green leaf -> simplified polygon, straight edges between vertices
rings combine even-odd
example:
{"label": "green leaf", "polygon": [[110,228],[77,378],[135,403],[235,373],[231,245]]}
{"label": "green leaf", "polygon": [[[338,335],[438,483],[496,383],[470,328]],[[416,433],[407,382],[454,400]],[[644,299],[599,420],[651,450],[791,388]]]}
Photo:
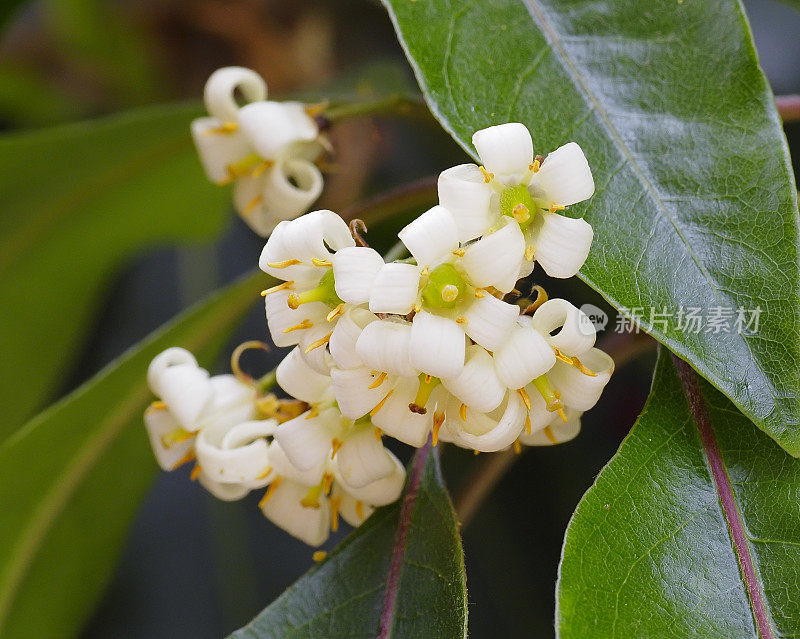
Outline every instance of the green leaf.
{"label": "green leaf", "polygon": [[800,602],[796,595],[800,572],[800,462],[786,455],[773,441],[756,429],[728,400],[678,359],[678,370],[666,350],[662,348],[650,398],[629,436],[581,501],[569,525],[564,543],[557,596],[557,622],[561,637],[751,637],[796,636],[800,631]]}
{"label": "green leaf", "polygon": [[[466,3],[449,0],[384,0],[435,116],[466,150],[475,155],[469,138],[476,129],[508,121],[523,121],[530,129],[538,152],[544,154],[573,139],[583,146],[595,176],[597,192],[587,203],[573,208],[593,225],[596,239],[581,276],[618,308],[642,309],[641,326],[689,362],[790,453],[800,456],[800,337],[797,198],[787,149],[769,88],[760,69],[741,7],[735,0],[653,2],[649,0],[596,1],[498,0]],[[759,332],[740,336],[729,318],[730,332],[691,332],[678,328],[678,309],[698,308],[705,317],[713,308],[754,310],[761,307]],[[671,312],[665,326],[649,313]]]}
{"label": "green leaf", "polygon": [[466,637],[467,604],[463,552],[454,513],[442,481],[437,454],[428,445],[418,451],[411,465],[404,497],[393,505],[379,509],[341,544],[319,565],[314,567],[245,627],[231,635],[231,639],[308,639],[405,638],[410,637],[452,639]]}
{"label": "green leaf", "polygon": [[187,238],[208,238],[222,226],[230,193],[205,181],[189,135],[189,121],[201,111],[195,106],[172,106],[146,109],[99,121],[92,121],[0,139],[0,190],[3,194],[3,207],[0,213],[0,346],[0,360],[15,372],[0,387],[0,404],[5,408],[0,428],[0,440],[32,415],[55,391],[79,351],[97,307],[116,268],[145,246]]}
{"label": "green leaf", "polygon": [[264,274],[258,273],[236,283],[181,316],[139,344],[92,379],[20,429],[0,446],[0,507],[3,521],[0,531],[0,636],[4,639],[38,637],[69,637],[77,632],[108,579],[132,521],[156,471],[143,425],[143,411],[153,398],[146,385],[146,370],[151,359],[165,348],[178,344],[192,350],[207,365],[225,342],[226,337],[256,299]]}

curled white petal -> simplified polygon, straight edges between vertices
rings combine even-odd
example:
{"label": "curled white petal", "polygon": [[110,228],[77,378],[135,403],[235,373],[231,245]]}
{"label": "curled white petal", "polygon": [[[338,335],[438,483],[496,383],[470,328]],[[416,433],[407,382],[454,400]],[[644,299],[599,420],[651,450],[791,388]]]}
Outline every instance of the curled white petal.
{"label": "curled white petal", "polygon": [[204,89],[204,101],[209,114],[225,122],[236,122],[238,118],[239,107],[235,98],[235,92],[237,88],[248,102],[258,102],[264,100],[267,94],[267,88],[263,79],[254,71],[241,67],[232,66],[218,69],[209,77]]}
{"label": "curled white petal", "polygon": [[207,474],[201,471],[198,477],[198,482],[215,497],[223,501],[236,501],[246,496],[251,488],[244,484],[230,483],[225,483],[214,480]]}
{"label": "curled white petal", "polygon": [[459,236],[456,222],[451,212],[442,206],[437,205],[428,210],[402,229],[397,235],[415,259],[418,266],[423,267],[436,265],[449,256],[459,245]]}
{"label": "curled white petal", "polygon": [[531,136],[527,128],[522,123],[507,123],[490,127],[478,131],[472,136],[472,141],[486,170],[499,176],[518,175],[526,172],[533,161],[533,148]]}
{"label": "curled white petal", "polygon": [[295,347],[281,362],[276,369],[276,379],[279,386],[290,395],[308,403],[315,403],[321,400],[329,389],[332,381],[328,376],[322,375],[313,370],[304,358],[299,348]]}
{"label": "curled white petal", "polygon": [[166,370],[172,367],[185,365],[191,367],[199,367],[196,359],[192,353],[185,349],[178,347],[171,347],[162,352],[153,359],[149,365],[147,373],[147,382],[150,389],[155,395],[161,396],[160,381],[162,376]]}
{"label": "curled white petal", "polygon": [[463,164],[448,169],[441,173],[438,179],[438,194],[440,204],[452,214],[458,229],[458,237],[461,242],[466,242],[481,236],[491,227],[496,216],[492,211],[490,206],[493,190],[485,181],[483,175],[475,164]]}
{"label": "curled white petal", "polygon": [[216,427],[206,428],[199,432],[195,448],[198,462],[207,477],[216,482],[230,484],[244,484],[250,488],[267,484],[269,471],[268,444],[264,436],[254,436],[274,429],[275,420],[267,420],[271,422],[260,431],[252,429],[250,423],[245,422],[242,426],[249,431],[247,440],[240,437],[237,446],[223,447],[224,438],[232,429]]}
{"label": "curled white petal", "polygon": [[419,373],[409,362],[410,344],[412,337],[412,325],[407,322],[387,319],[372,322],[365,327],[358,338],[355,351],[366,367],[372,370],[400,376],[415,376]]}
{"label": "curled white petal", "polygon": [[568,278],[574,276],[584,264],[588,255],[593,237],[593,229],[585,220],[569,218],[555,213],[543,212],[541,224],[536,233],[533,242],[535,258],[549,276],[559,278]]}
{"label": "curled white petal", "polygon": [[182,348],[170,348],[158,355],[151,363],[148,370],[148,382],[152,390],[159,396],[182,427],[188,431],[195,431],[199,426],[199,420],[203,412],[212,399],[213,391],[208,372],[198,366],[193,356]]}
{"label": "curled white petal", "polygon": [[413,318],[408,355],[411,366],[415,369],[427,374],[441,378],[449,378],[457,376],[463,370],[465,353],[465,337],[463,329],[454,320],[421,310]]}
{"label": "curled white petal", "polygon": [[356,350],[357,341],[365,327],[370,323],[378,320],[377,316],[363,308],[354,307],[347,310],[337,321],[329,342],[329,350],[336,366],[343,369],[356,368],[364,365]]}
{"label": "curled white petal", "polygon": [[466,322],[463,326],[465,332],[473,340],[490,351],[494,351],[501,347],[516,323],[520,311],[518,306],[507,303],[487,293],[483,297],[475,298],[464,313]]}
{"label": "curled white petal", "polygon": [[425,444],[433,425],[433,416],[436,409],[438,398],[441,394],[434,391],[425,406],[426,413],[412,412],[409,407],[415,400],[418,391],[420,380],[416,377],[402,377],[397,380],[390,395],[380,410],[371,417],[371,422],[386,434],[409,445],[419,448]]}
{"label": "curled white petal", "polygon": [[[555,298],[547,301],[536,310],[531,320],[532,326],[542,334],[551,346],[557,348],[567,356],[579,356],[586,352],[594,346],[596,335],[596,331],[591,321],[585,313],[564,299]],[[557,330],[555,335],[550,334]]]}
{"label": "curled white petal", "polygon": [[333,328],[327,321],[322,321],[307,330],[302,331],[298,345],[303,358],[314,371],[319,374],[325,376],[329,375],[330,368],[334,362],[324,342],[332,332]]}
{"label": "curled white petal", "polygon": [[506,401],[490,413],[481,413],[468,407],[465,412],[466,420],[462,420],[459,401],[453,397],[448,405],[445,426],[452,436],[455,444],[483,452],[493,452],[507,447],[517,439],[522,431],[526,412],[525,406],[518,394],[509,391],[506,396]]}
{"label": "curled white petal", "polygon": [[217,118],[203,117],[194,120],[191,124],[191,133],[203,168],[208,179],[212,182],[219,184],[227,182],[230,177],[228,167],[252,152],[247,140],[239,132],[220,132],[223,122]]}
{"label": "curled white petal", "polygon": [[189,436],[181,441],[175,441],[175,443],[167,444],[168,438],[167,436],[181,428],[179,424],[169,411],[163,408],[151,407],[145,412],[144,421],[154,455],[159,466],[166,471],[170,471],[176,468],[180,462],[186,459],[194,445],[194,437]]}
{"label": "curled white petal", "polygon": [[327,472],[329,459],[326,458],[321,464],[304,471],[302,471],[292,464],[277,440],[273,439],[269,446],[268,452],[270,465],[273,471],[270,475],[270,479],[277,476],[309,486],[317,486],[323,479],[324,473]]}
{"label": "curled white petal", "polygon": [[531,446],[549,446],[557,444],[564,443],[573,439],[579,434],[581,426],[580,418],[582,414],[581,412],[567,410],[567,423],[559,419],[554,421],[546,432],[543,428],[535,431],[528,435],[524,433],[519,437],[520,443]]}
{"label": "curled white petal", "polygon": [[280,484],[275,487],[270,496],[261,507],[263,514],[276,525],[305,543],[312,546],[318,546],[325,542],[329,535],[330,517],[330,507],[327,499],[320,499],[318,508],[303,506],[301,502],[305,498],[309,487],[294,481],[284,479]]}
{"label": "curled white petal", "polygon": [[354,527],[358,527],[367,519],[371,516],[375,509],[374,507],[356,498],[337,484],[334,484],[333,499],[338,499],[338,515],[342,517],[348,524]]}
{"label": "curled white petal", "polygon": [[356,432],[347,436],[337,453],[334,460],[340,477],[349,487],[362,488],[369,484],[389,476],[395,469],[394,462],[370,425]]}
{"label": "curled white petal", "polygon": [[390,263],[382,266],[373,283],[369,301],[369,309],[375,313],[389,313],[403,315],[408,314],[417,298],[420,276],[420,267],[411,264],[399,263]]}
{"label": "curled white petal", "polygon": [[297,417],[280,424],[275,431],[275,438],[291,463],[300,471],[307,471],[318,466],[326,461],[331,453],[333,439],[339,434],[339,412],[334,409],[327,409],[314,416],[309,412],[304,413]]}
{"label": "curled white petal", "polygon": [[332,263],[336,293],[341,300],[356,305],[368,302],[373,284],[378,273],[385,263],[378,252],[368,247],[346,247],[333,254]]}
{"label": "curled white petal", "polygon": [[504,399],[507,389],[497,376],[495,371],[493,358],[485,349],[479,346],[470,346],[467,350],[464,366],[460,374],[455,377],[441,380],[444,387],[461,402],[481,413],[487,413],[497,408]]}
{"label": "curled white petal", "polygon": [[353,487],[346,483],[336,467],[334,473],[337,481],[334,486],[339,483],[339,487],[356,499],[370,506],[382,506],[392,503],[397,500],[401,493],[404,485],[406,476],[405,469],[398,459],[390,452],[386,450],[388,458],[392,461],[393,471],[383,478],[367,484],[361,487]]}
{"label": "curled white petal", "polygon": [[519,389],[529,384],[532,380],[549,371],[555,363],[555,356],[552,349],[542,335],[531,326],[529,318],[520,318],[502,348],[494,353],[495,369],[500,380],[510,389]]}
{"label": "curled white petal", "polygon": [[254,386],[242,381],[230,374],[211,376],[212,400],[207,404],[199,421],[199,428],[203,429],[211,426],[215,426],[226,429],[238,424],[255,418],[256,412],[256,406],[255,402],[257,393]]}
{"label": "curled white petal", "polygon": [[597,374],[594,376],[586,375],[577,368],[562,362],[557,362],[548,375],[551,385],[560,393],[562,401],[566,406],[581,411],[585,411],[593,407],[597,402],[614,369],[614,363],[611,357],[599,349],[593,348],[580,358],[582,364]]}
{"label": "curled white petal", "polygon": [[338,406],[342,414],[349,419],[355,420],[369,413],[387,394],[391,389],[391,385],[386,382],[376,386],[377,376],[372,374],[369,368],[365,367],[350,369],[339,369],[335,367],[331,369],[332,386]]}
{"label": "curled white petal", "polygon": [[540,170],[532,177],[531,186],[545,198],[548,205],[568,206],[590,198],[594,192],[595,187],[590,167],[580,146],[576,142],[571,142],[550,153],[542,163]]}
{"label": "curled white petal", "polygon": [[310,328],[319,324],[328,325],[326,318],[330,310],[323,302],[311,302],[303,304],[294,310],[288,306],[288,299],[292,291],[288,290],[282,290],[265,295],[265,307],[267,323],[273,343],[279,347],[286,347],[298,344],[307,328],[301,328],[306,325]]}
{"label": "curled white petal", "polygon": [[292,144],[314,140],[318,134],[318,128],[314,120],[306,113],[301,104],[288,102],[260,101],[243,106],[238,113],[238,121],[242,133],[248,140],[260,157],[267,160],[278,160]]}
{"label": "curled white petal", "polygon": [[466,248],[461,264],[473,285],[479,287],[493,286],[504,293],[511,291],[516,283],[524,257],[525,247],[525,240],[517,222],[503,215],[501,228],[490,234],[486,235]]}

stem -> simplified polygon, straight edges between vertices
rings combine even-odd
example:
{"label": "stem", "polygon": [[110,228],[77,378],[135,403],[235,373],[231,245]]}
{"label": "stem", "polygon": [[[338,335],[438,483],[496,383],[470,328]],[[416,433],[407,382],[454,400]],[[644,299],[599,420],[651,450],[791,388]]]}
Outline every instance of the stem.
{"label": "stem", "polygon": [[[463,529],[469,524],[486,498],[514,464],[528,448],[524,446],[522,454],[516,454],[512,448],[494,453],[481,455],[467,477],[461,489],[454,497],[454,505],[458,519]],[[644,333],[613,333],[604,338],[599,346],[613,357],[617,370],[654,349],[656,342]]]}
{"label": "stem", "polygon": [[366,224],[377,223],[401,213],[414,209],[426,209],[436,204],[438,200],[437,185],[438,178],[434,176],[428,176],[393,188],[356,205],[350,206],[341,213],[344,220],[362,219]]}
{"label": "stem", "polygon": [[350,118],[355,118],[368,116],[389,115],[409,117],[430,117],[430,113],[421,99],[395,94],[371,100],[336,104],[327,108],[322,117],[331,123]]}
{"label": "stem", "polygon": [[259,394],[263,394],[270,390],[274,386],[276,382],[276,370],[278,369],[273,369],[257,380],[256,384]]}
{"label": "stem", "polygon": [[777,96],[775,100],[778,112],[781,118],[784,123],[795,122],[800,121],[800,95],[787,95],[785,96]]}

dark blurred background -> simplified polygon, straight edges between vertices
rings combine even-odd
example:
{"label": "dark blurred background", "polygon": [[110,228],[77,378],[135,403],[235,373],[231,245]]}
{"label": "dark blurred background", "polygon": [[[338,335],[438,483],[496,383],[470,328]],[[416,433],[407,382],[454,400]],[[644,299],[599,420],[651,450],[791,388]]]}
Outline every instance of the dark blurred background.
{"label": "dark blurred background", "polygon": [[[380,4],[359,0],[231,0],[50,0],[22,4],[8,24],[0,42],[0,122],[7,131],[40,127],[164,101],[199,99],[207,76],[219,66],[236,64],[254,68],[266,78],[272,96],[304,91],[378,58],[407,68],[388,18]],[[188,468],[161,475],[143,506],[111,585],[83,634],[84,638],[218,638],[244,624],[310,567],[312,550],[271,525],[256,508],[257,494],[237,503],[219,503],[188,479]],[[563,533],[573,508],[634,422],[647,395],[654,358],[652,350],[620,369],[597,407],[586,417],[580,438],[564,446],[531,449],[522,454],[469,525],[463,529],[469,592],[471,637],[547,637],[553,635],[554,588]],[[170,317],[220,285],[253,268],[263,244],[232,213],[227,231],[213,244],[156,248],[127,266],[119,276],[83,358],[64,391],[74,387]],[[334,129],[335,163],[318,206],[341,211],[373,193],[438,172],[465,159],[455,144],[432,124],[384,120],[346,123]],[[800,14],[772,0],[748,0],[746,4],[763,66],[776,94],[800,93]],[[442,462],[451,492],[459,495],[484,457],[445,447]],[[590,289],[578,282],[545,283],[550,294],[603,306],[611,316],[607,333],[615,327],[615,314]],[[262,306],[254,308],[234,341],[267,337]],[[385,248],[389,234],[405,222],[399,219],[375,236],[377,248]],[[800,143],[800,125],[789,125],[790,146]],[[251,362],[254,374],[276,362]],[[345,534],[341,532],[326,545],[332,548]],[[410,452],[398,446],[397,453],[406,460]],[[227,365],[223,359],[215,370],[220,373]]]}

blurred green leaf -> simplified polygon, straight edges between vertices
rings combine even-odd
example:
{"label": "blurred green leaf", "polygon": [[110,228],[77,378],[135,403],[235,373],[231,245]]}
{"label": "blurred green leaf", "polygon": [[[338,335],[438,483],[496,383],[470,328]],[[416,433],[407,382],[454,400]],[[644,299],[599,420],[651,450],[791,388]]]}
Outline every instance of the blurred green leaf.
{"label": "blurred green leaf", "polygon": [[[662,348],[650,398],[629,436],[580,502],[567,531],[560,569],[557,618],[559,635],[565,639],[589,637],[788,637],[800,634],[800,600],[797,596],[800,570],[800,461],[787,456],[772,440],[758,430],[719,392],[696,376],[682,361],[683,372],[698,381],[692,409],[669,353]],[[758,601],[764,602],[760,617],[767,632],[758,632],[753,610]],[[751,560],[754,572],[742,568]]]}
{"label": "blurred green leaf", "polygon": [[[379,509],[341,544],[319,565],[314,567],[244,628],[231,635],[231,639],[301,639],[412,638],[460,639],[466,637],[467,605],[463,553],[454,512],[443,484],[437,455],[427,446],[419,450],[411,463],[405,496],[393,505]],[[405,539],[397,531],[407,526]],[[393,602],[387,591],[396,596]]]}
{"label": "blurred green leaf", "polygon": [[53,395],[83,343],[93,315],[116,268],[146,246],[182,239],[208,238],[222,226],[230,193],[207,182],[196,158],[189,132],[189,121],[201,111],[197,106],[170,106],[142,110],[120,116],[0,139],[0,190],[4,194],[0,214],[0,358],[13,372],[0,387],[0,402],[4,407],[0,438],[9,434]]}
{"label": "blurred green leaf", "polygon": [[[573,208],[594,226],[596,238],[581,276],[617,308],[638,309],[642,327],[688,361],[789,452],[800,456],[800,317],[797,198],[786,143],[767,82],[760,69],[740,3],[734,0],[696,2],[635,0],[585,2],[545,0],[491,0],[479,2],[384,0],[434,114],[466,150],[474,155],[470,137],[479,128],[516,120],[529,126],[538,152],[544,154],[573,139],[583,147],[595,176],[598,192],[586,203]],[[730,314],[727,331],[704,325],[698,333],[680,326],[679,312],[694,308],[704,317],[713,316],[715,307]],[[734,323],[738,309],[754,311],[761,309],[758,331],[739,335]]]}
{"label": "blurred green leaf", "polygon": [[0,638],[67,637],[75,634],[106,584],[130,525],[157,469],[144,431],[142,413],[153,398],[146,385],[146,370],[152,358],[167,347],[179,345],[191,350],[207,365],[222,346],[232,329],[256,300],[265,276],[259,272],[235,283],[179,317],[135,347],[74,392],[32,420],[0,446],[0,509],[3,515],[0,530]]}
{"label": "blurred green leaf", "polygon": [[20,65],[0,61],[0,118],[13,126],[26,127],[56,124],[69,120],[79,113],[79,108],[75,103],[38,72]]}

